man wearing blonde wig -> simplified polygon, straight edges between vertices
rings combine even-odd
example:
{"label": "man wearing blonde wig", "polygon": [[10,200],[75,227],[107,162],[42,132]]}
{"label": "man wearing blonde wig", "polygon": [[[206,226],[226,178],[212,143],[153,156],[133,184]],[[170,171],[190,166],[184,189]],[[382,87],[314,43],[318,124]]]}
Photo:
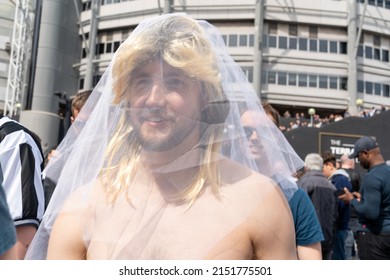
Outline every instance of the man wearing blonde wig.
{"label": "man wearing blonde wig", "polygon": [[[63,157],[50,165],[47,171],[59,182],[50,204],[47,216],[29,253],[28,258],[71,259],[296,259],[294,228],[288,204],[283,194],[269,177],[252,170],[251,156],[238,147],[246,140],[244,130],[240,124],[239,103],[245,102],[255,110],[264,113],[250,84],[239,67],[227,53],[221,36],[213,26],[204,21],[197,21],[184,14],[170,14],[142,21],[117,51],[112,62],[91,96],[88,105],[81,110],[88,117],[82,129],[71,130],[59,147]],[[276,127],[268,126],[262,129],[266,137],[264,141],[274,145],[263,157],[268,157],[270,166],[276,161],[283,174],[291,174],[302,166],[300,160]]]}

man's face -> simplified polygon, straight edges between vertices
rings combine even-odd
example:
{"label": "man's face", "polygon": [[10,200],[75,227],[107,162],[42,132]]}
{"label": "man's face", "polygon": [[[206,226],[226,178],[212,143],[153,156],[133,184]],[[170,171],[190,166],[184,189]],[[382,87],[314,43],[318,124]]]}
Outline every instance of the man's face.
{"label": "man's face", "polygon": [[259,138],[255,129],[257,127],[261,124],[262,120],[264,117],[260,114],[256,112],[252,111],[247,111],[242,114],[241,119],[241,123],[245,131],[245,133],[249,142],[249,149],[251,154],[256,162],[258,162],[261,158],[261,157],[264,152],[264,148]]}
{"label": "man's face", "polygon": [[71,119],[71,123],[73,123],[77,117],[79,113],[79,110],[75,109],[73,109],[72,112]]}
{"label": "man's face", "polygon": [[199,121],[202,108],[201,99],[201,86],[199,81],[186,75],[183,71],[177,69],[170,66],[166,63],[157,59],[144,66],[135,70],[132,79],[128,96],[128,100],[131,108],[131,120],[137,137],[141,144],[146,150],[155,151],[166,151],[174,148],[190,136],[194,137],[193,141],[197,141],[199,136],[195,135],[199,130]]}
{"label": "man's face", "polygon": [[367,154],[370,152],[366,151],[363,151],[358,153],[358,157],[357,157],[359,162],[362,167],[362,168],[367,169],[371,168],[370,167],[370,166],[368,158],[369,155]]}
{"label": "man's face", "polygon": [[323,164],[323,172],[324,176],[328,178],[328,177],[332,175],[334,167],[332,163],[328,162]]}

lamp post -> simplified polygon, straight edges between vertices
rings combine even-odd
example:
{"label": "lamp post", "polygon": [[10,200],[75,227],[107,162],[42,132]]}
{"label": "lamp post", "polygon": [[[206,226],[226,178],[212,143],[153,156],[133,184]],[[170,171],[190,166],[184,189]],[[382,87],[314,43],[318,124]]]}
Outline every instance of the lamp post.
{"label": "lamp post", "polygon": [[316,112],[317,111],[313,108],[309,108],[308,111],[309,116],[310,114],[310,124],[312,128],[313,126],[313,117]]}
{"label": "lamp post", "polygon": [[358,113],[360,114],[364,103],[363,99],[359,98],[360,99],[356,99],[356,105],[358,109]]}

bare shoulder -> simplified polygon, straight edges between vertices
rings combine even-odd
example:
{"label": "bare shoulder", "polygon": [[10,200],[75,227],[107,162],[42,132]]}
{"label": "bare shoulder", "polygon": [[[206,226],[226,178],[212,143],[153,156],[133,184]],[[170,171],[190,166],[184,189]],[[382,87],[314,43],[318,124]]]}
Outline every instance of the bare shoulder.
{"label": "bare shoulder", "polygon": [[252,170],[236,162],[228,160],[222,161],[220,166],[221,170],[221,177],[223,185],[222,190],[223,193],[228,196],[232,196],[241,199],[244,197],[251,198],[259,203],[263,199],[270,196],[283,197],[283,195],[279,188],[274,181],[270,178]]}
{"label": "bare shoulder", "polygon": [[282,192],[275,182],[268,177],[246,169],[246,167],[227,161],[221,167],[221,172],[224,176],[226,184],[221,189],[222,199],[226,201],[229,207],[234,207],[236,212],[247,217],[242,224],[242,228],[247,234],[253,244],[254,258],[259,259],[296,259],[295,234],[293,220],[288,203]]}
{"label": "bare shoulder", "polygon": [[86,226],[86,222],[92,219],[90,210],[94,207],[91,207],[91,194],[95,197],[99,197],[99,182],[95,181],[89,185],[82,186],[73,191],[65,201],[54,223],[50,236],[48,250],[48,259],[86,259],[86,245],[83,239],[83,232]]}
{"label": "bare shoulder", "polygon": [[61,212],[67,212],[77,210],[85,209],[91,206],[90,203],[96,203],[96,200],[101,200],[104,195],[102,184],[100,180],[97,179],[89,183],[81,186],[72,191],[66,199],[62,207]]}

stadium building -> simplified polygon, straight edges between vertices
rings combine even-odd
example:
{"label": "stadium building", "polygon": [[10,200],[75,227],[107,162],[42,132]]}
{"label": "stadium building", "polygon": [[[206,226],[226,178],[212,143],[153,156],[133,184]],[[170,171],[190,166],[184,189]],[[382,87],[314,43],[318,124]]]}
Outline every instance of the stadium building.
{"label": "stadium building", "polygon": [[[322,115],[349,113],[356,116],[361,110],[390,106],[390,0],[257,0],[181,0],[135,0],[131,1],[119,0],[0,0],[0,107],[9,115],[16,115],[41,136],[49,147],[59,139],[51,139],[54,130],[61,130],[61,119],[66,118],[70,99],[77,91],[94,88],[108,66],[115,51],[142,19],[165,13],[184,12],[198,19],[205,19],[219,28],[234,59],[243,69],[262,101],[269,101],[281,114],[288,109],[291,114],[313,112]],[[12,56],[13,48],[25,49],[23,59]],[[17,16],[16,8],[27,6],[31,8],[24,8],[25,16]],[[26,33],[19,32],[15,38],[15,28],[26,25]],[[15,71],[13,65],[23,65],[23,70]],[[63,112],[58,117],[59,107]],[[43,122],[47,125],[38,127]]]}

